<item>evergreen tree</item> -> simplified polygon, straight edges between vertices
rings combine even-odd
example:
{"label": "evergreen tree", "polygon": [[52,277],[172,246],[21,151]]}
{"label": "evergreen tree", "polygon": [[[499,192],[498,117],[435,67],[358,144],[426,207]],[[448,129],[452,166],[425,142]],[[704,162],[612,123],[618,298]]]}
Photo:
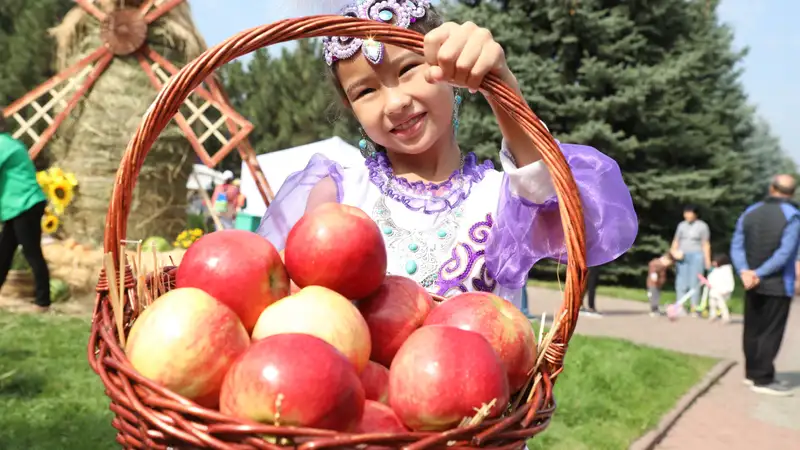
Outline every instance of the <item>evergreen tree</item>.
{"label": "evergreen tree", "polygon": [[343,108],[334,88],[318,42],[310,40],[301,40],[293,50],[283,50],[280,56],[274,58],[264,49],[258,50],[246,66],[237,60],[221,69],[226,87],[237,110],[255,124],[255,128],[251,135],[251,141],[258,153],[262,153],[294,147],[338,135],[347,141],[357,141],[358,129],[351,115]]}
{"label": "evergreen tree", "polygon": [[[606,271],[624,280],[639,282],[648,260],[668,248],[685,203],[696,203],[712,229],[712,243],[718,250],[725,250],[737,215],[754,197],[753,183],[759,175],[748,164],[747,142],[753,132],[753,114],[738,78],[742,52],[732,51],[732,30],[717,23],[715,1],[631,0],[532,0],[503,3],[486,0],[476,7],[467,4],[445,6],[445,14],[459,22],[470,20],[493,31],[496,39],[504,46],[511,67],[528,102],[558,140],[592,145],[617,160],[633,195],[640,222],[639,237],[634,248]],[[496,156],[500,135],[485,101],[474,95],[462,119],[462,146],[486,156]]]}
{"label": "evergreen tree", "polygon": [[48,29],[58,23],[66,12],[75,4],[69,0],[1,0],[0,5],[0,76],[0,106],[8,105],[54,74],[53,66],[55,45],[48,33]]}

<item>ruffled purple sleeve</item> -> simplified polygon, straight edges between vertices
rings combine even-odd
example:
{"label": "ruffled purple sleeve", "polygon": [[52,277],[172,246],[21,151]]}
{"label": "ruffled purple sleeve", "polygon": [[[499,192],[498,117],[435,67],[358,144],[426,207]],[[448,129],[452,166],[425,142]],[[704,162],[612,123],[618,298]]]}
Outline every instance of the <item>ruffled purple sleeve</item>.
{"label": "ruffled purple sleeve", "polygon": [[[496,222],[487,243],[486,256],[487,269],[500,284],[508,288],[519,289],[525,285],[529,271],[534,264],[543,259],[550,259],[566,263],[567,255],[557,197],[553,196],[541,203],[535,203],[514,193],[509,184],[509,174],[504,175]],[[638,232],[638,222],[630,192],[623,180],[620,169],[615,161],[592,147],[572,144],[560,144],[561,148],[577,184],[584,211],[587,258],[588,266],[598,266],[614,260],[626,252],[633,244]]]}
{"label": "ruffled purple sleeve", "polygon": [[321,203],[328,201],[341,203],[343,197],[342,180],[342,166],[320,154],[315,154],[304,169],[289,176],[280,188],[274,199],[270,204],[256,232],[270,241],[279,251],[284,248],[287,235],[296,222],[303,216],[309,203]]}

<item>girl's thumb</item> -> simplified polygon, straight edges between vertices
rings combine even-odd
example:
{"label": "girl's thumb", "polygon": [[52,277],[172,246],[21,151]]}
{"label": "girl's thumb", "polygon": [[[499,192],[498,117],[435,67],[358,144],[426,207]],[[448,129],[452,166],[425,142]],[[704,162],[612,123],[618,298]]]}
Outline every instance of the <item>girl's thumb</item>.
{"label": "girl's thumb", "polygon": [[443,73],[440,67],[436,66],[432,66],[428,68],[425,74],[425,79],[430,83],[438,83],[442,79]]}

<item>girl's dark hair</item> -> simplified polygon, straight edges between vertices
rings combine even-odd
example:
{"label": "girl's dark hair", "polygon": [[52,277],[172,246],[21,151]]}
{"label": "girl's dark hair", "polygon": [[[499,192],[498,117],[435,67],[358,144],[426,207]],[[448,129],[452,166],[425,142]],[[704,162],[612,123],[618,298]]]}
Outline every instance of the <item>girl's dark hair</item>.
{"label": "girl's dark hair", "polygon": [[713,262],[717,263],[718,267],[719,266],[727,265],[731,263],[729,258],[726,254],[722,253],[720,253],[713,256]]}
{"label": "girl's dark hair", "polygon": [[[409,29],[420,33],[424,35],[442,25],[443,24],[443,20],[441,16],[432,5],[431,5],[426,12],[425,16],[410,25]],[[335,63],[329,67],[327,72],[337,93],[342,101],[347,102],[347,97],[345,91],[344,91],[338,78],[337,68],[337,64]]]}

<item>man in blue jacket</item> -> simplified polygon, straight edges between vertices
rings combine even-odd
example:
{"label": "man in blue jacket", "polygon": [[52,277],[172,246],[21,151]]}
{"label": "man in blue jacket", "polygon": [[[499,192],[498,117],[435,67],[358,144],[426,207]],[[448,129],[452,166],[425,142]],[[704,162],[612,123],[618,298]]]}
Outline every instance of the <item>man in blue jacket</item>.
{"label": "man in blue jacket", "polygon": [[746,289],[745,300],[743,343],[746,364],[746,383],[751,385],[754,391],[765,394],[785,396],[792,394],[785,386],[775,380],[774,361],[779,351],[789,314],[796,276],[794,263],[800,241],[800,210],[791,202],[797,183],[791,175],[777,175],[772,179],[768,198],[749,207],[738,219],[731,247],[731,257]]}

